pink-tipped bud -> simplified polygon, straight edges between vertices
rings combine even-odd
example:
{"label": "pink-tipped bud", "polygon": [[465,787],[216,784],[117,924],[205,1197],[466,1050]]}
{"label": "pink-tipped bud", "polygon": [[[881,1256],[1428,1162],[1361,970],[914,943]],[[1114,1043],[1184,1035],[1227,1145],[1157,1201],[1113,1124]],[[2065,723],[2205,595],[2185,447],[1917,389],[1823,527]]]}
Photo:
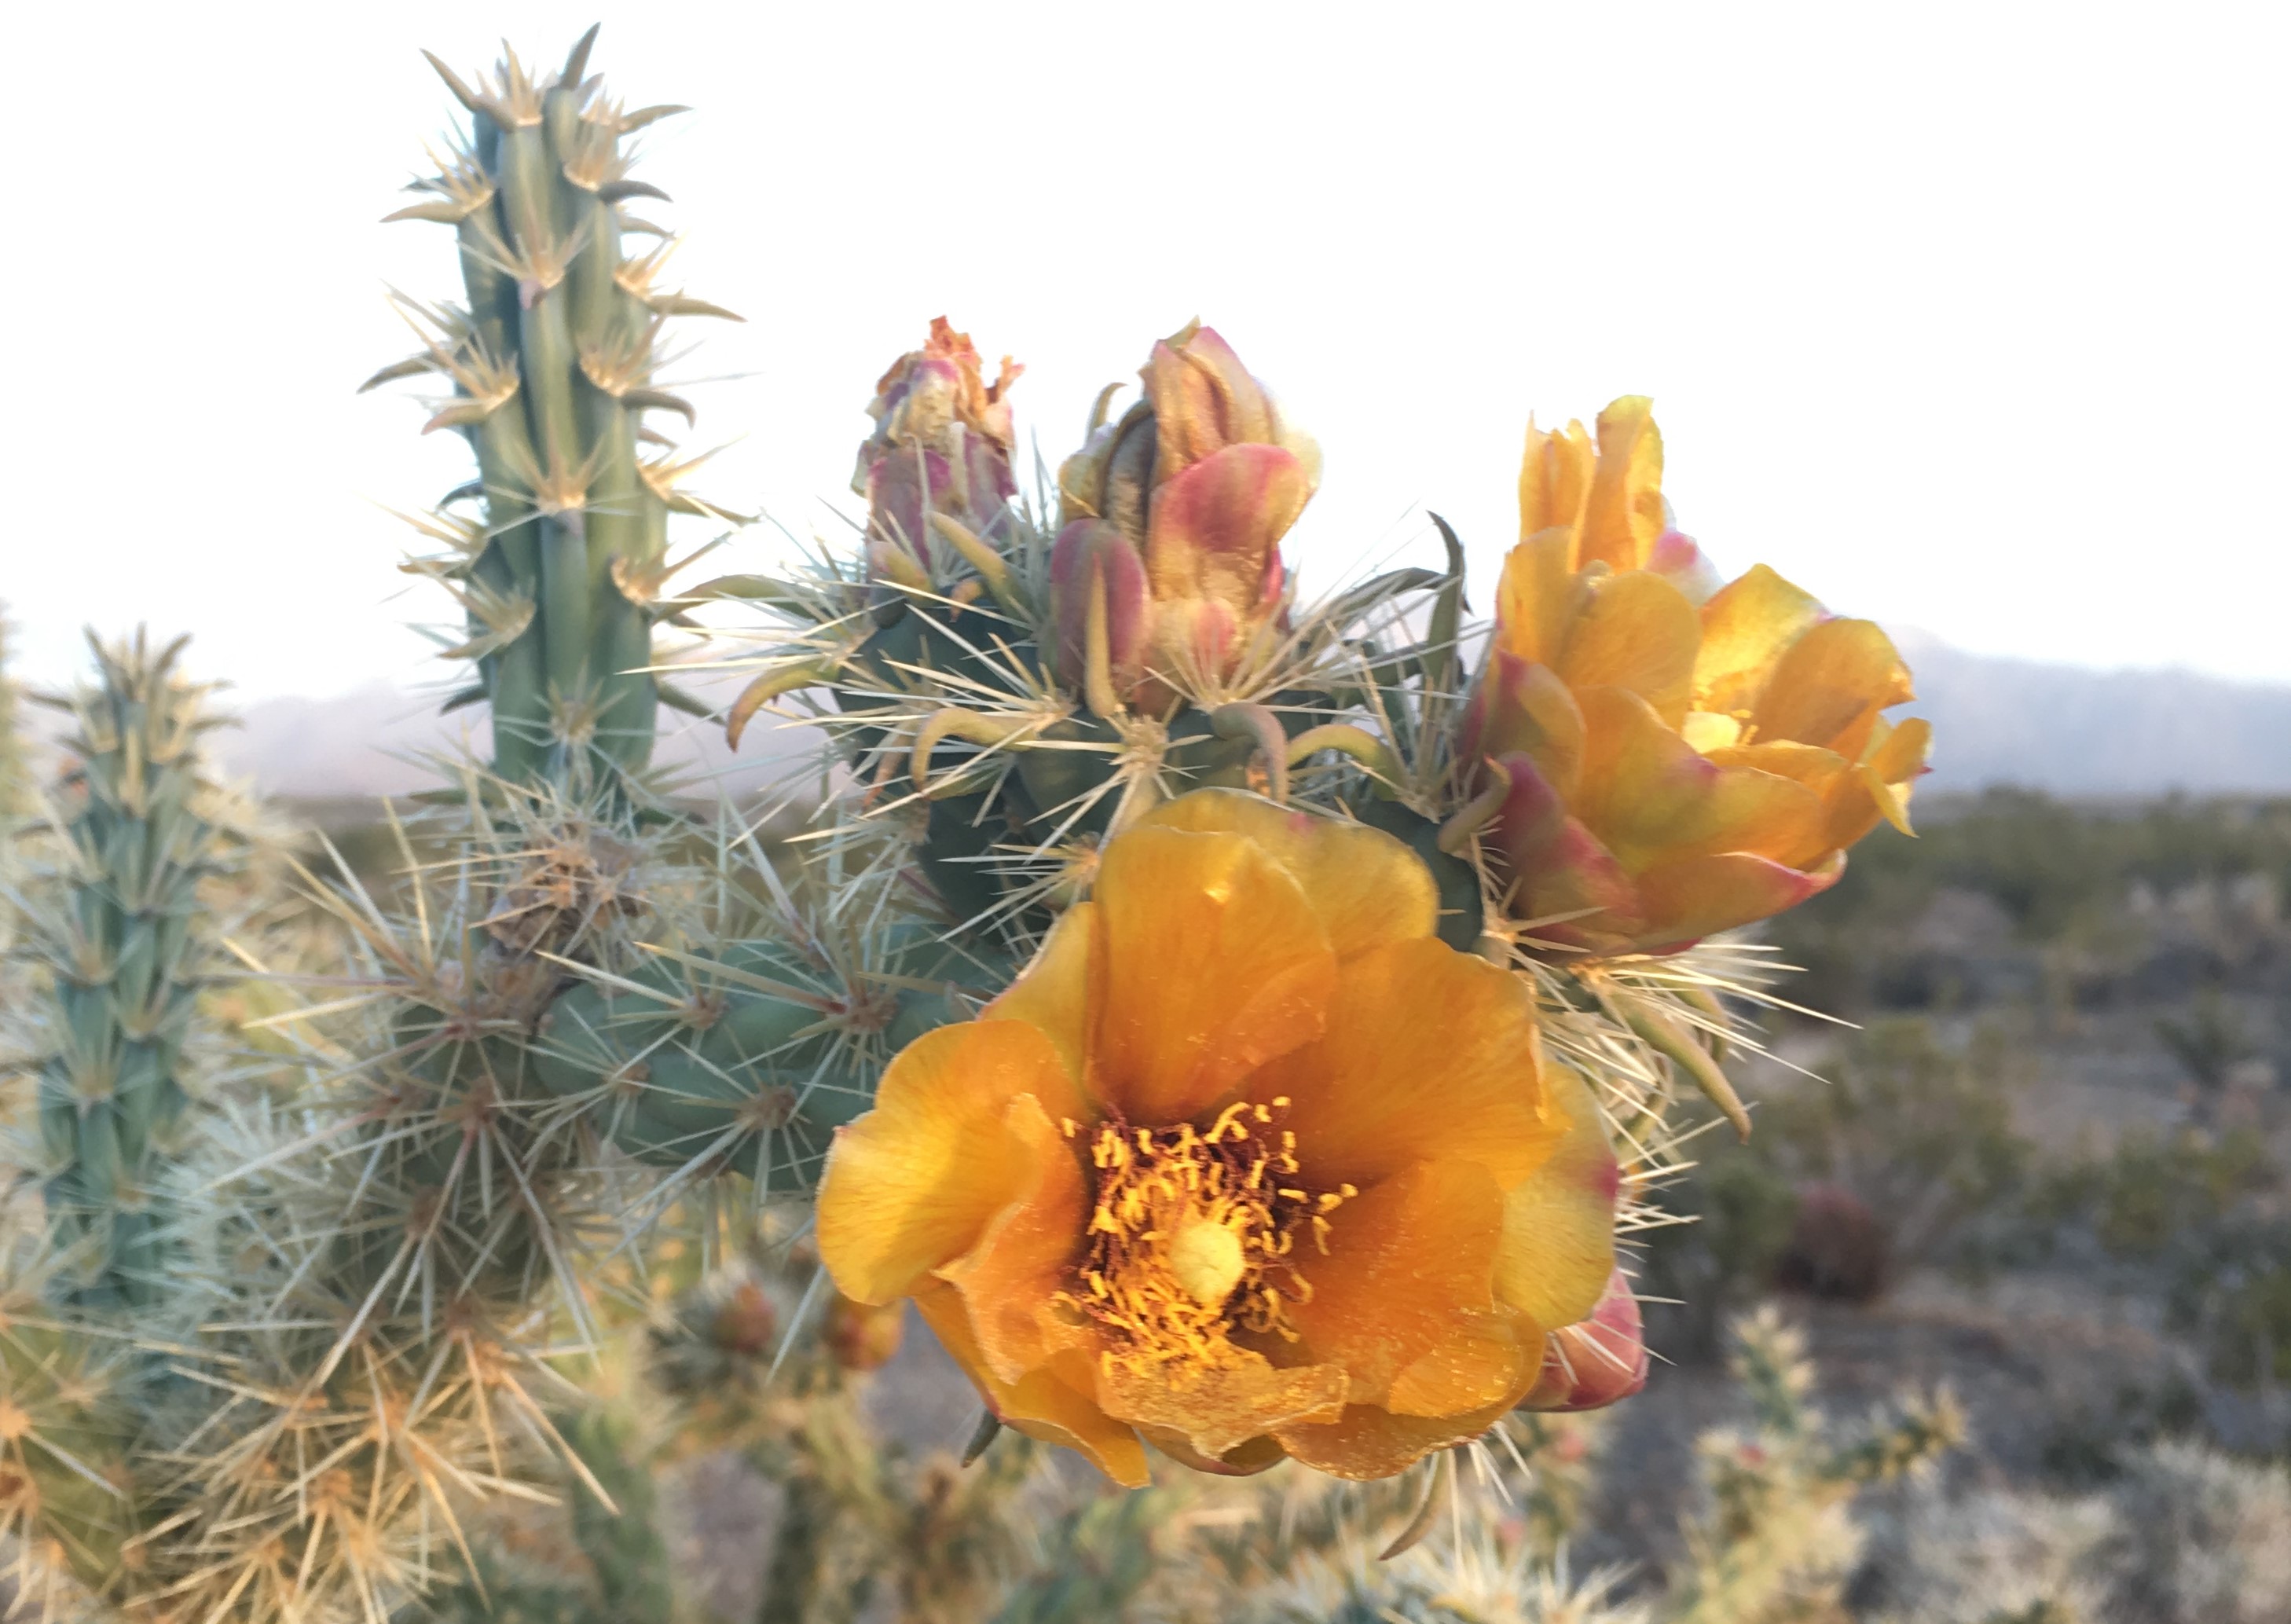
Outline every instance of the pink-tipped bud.
{"label": "pink-tipped bud", "polygon": [[1650,1368],[1640,1310],[1627,1277],[1617,1268],[1588,1319],[1547,1334],[1544,1363],[1536,1385],[1517,1408],[1545,1411],[1579,1411],[1602,1408],[1635,1395],[1644,1387]]}
{"label": "pink-tipped bud", "polygon": [[1102,615],[1106,679],[1115,695],[1126,698],[1142,672],[1152,622],[1146,567],[1137,550],[1113,523],[1087,518],[1065,525],[1053,544],[1050,560],[1051,612],[1057,635],[1055,663],[1057,675],[1071,690],[1089,694],[1094,674],[1089,669],[1091,621]]}
{"label": "pink-tipped bud", "polygon": [[[1319,453],[1309,438],[1284,424],[1270,395],[1215,332],[1194,325],[1157,344],[1143,371],[1146,396],[1060,468],[1061,516],[1069,522],[1101,520],[1130,544],[1143,561],[1153,609],[1144,658],[1151,668],[1180,686],[1229,677],[1257,632],[1279,613],[1287,573],[1278,548],[1318,485]],[[1166,700],[1168,688],[1149,679],[1138,690]]]}

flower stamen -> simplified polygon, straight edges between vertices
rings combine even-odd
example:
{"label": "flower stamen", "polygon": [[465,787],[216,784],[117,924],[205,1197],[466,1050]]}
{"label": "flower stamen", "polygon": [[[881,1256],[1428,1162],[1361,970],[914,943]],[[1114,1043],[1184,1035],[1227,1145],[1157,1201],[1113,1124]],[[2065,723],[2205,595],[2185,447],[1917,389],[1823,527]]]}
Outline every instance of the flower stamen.
{"label": "flower stamen", "polygon": [[[1060,1293],[1060,1301],[1116,1334],[1106,1358],[1156,1367],[1181,1360],[1226,1368],[1242,1361],[1235,1332],[1298,1339],[1287,1307],[1311,1300],[1312,1288],[1290,1261],[1298,1230],[1307,1228],[1320,1254],[1328,1253],[1329,1213],[1357,1192],[1350,1184],[1319,1194],[1303,1188],[1294,1133],[1260,1134],[1290,1103],[1283,1096],[1266,1104],[1237,1102],[1224,1108],[1204,1130],[1186,1122],[1155,1130],[1113,1121],[1100,1125],[1089,1141],[1097,1191],[1076,1292]],[[1060,1125],[1068,1138],[1081,1138],[1080,1126],[1067,1121]]]}

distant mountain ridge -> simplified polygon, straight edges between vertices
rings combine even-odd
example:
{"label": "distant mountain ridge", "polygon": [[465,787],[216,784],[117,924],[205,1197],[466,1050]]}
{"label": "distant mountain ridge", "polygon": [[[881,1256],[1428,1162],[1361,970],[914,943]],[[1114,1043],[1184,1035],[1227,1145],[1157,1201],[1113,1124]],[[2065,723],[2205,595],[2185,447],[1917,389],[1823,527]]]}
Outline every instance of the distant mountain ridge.
{"label": "distant mountain ridge", "polygon": [[2068,796],[2148,796],[2177,790],[2191,793],[2291,793],[2291,685],[2237,682],[2177,669],[2109,671],[1965,653],[1923,635],[1907,634],[1898,639],[1914,674],[1919,699],[1910,709],[1933,720],[1935,734],[1932,774],[1920,789],[1954,792],[2012,783]]}
{"label": "distant mountain ridge", "polygon": [[[2138,797],[2168,792],[2291,794],[2291,685],[2240,683],[2182,671],[2106,671],[1964,653],[1918,633],[1898,639],[1915,673],[1919,699],[1910,709],[1934,722],[1933,770],[1922,792],[1960,792],[2010,783],[2070,796]],[[216,743],[225,768],[273,794],[305,800],[344,800],[412,792],[433,781],[417,757],[453,747],[465,735],[482,751],[488,731],[481,708],[438,716],[436,694],[377,682],[327,699],[279,698],[250,703]],[[736,756],[725,750],[719,728],[665,712],[660,760],[684,770],[703,796],[712,781],[737,797],[768,785],[817,735],[758,724]],[[727,678],[711,699],[727,698],[738,682]]]}

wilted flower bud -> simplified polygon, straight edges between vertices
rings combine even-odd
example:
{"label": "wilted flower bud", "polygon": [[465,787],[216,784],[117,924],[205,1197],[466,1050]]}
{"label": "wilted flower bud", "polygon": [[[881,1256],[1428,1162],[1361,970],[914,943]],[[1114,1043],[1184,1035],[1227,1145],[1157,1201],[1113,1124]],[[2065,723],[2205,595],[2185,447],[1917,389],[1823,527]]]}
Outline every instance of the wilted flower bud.
{"label": "wilted flower bud", "polygon": [[1724,588],[1693,542],[1669,527],[1660,490],[1661,446],[1647,400],[1626,397],[1599,416],[1596,447],[1579,422],[1559,434],[1531,430],[1519,486],[1523,538],[1507,559],[1498,595],[1496,634],[1457,742],[1470,782],[1507,784],[1491,845],[1508,871],[1507,911],[1534,941],[1572,954],[1663,952],[1785,910],[1836,881],[1847,848],[1884,818],[1906,830],[1909,785],[1923,769],[1930,730],[1920,719],[1893,726],[1881,712],[1912,697],[1908,671],[1875,623],[1830,616],[1817,601],[1761,566]]}
{"label": "wilted flower bud", "polygon": [[967,334],[955,333],[944,317],[934,319],[925,348],[902,356],[880,379],[869,411],[877,426],[860,449],[852,487],[869,500],[867,555],[871,576],[927,591],[945,547],[930,532],[928,513],[942,512],[983,537],[993,531],[1017,487],[1010,463],[1015,438],[1008,392],[1023,370],[1005,357],[993,383],[985,382],[979,356]]}
{"label": "wilted flower bud", "polygon": [[[1097,523],[1128,545],[1141,567],[1149,605],[1141,617],[1139,663],[1112,674],[1118,698],[1150,707],[1167,702],[1167,687],[1145,673],[1150,669],[1178,679],[1211,681],[1231,673],[1250,640],[1279,611],[1286,575],[1278,546],[1318,485],[1319,454],[1311,439],[1284,423],[1270,396],[1214,331],[1194,325],[1156,345],[1142,374],[1146,394],[1117,422],[1105,426],[1059,471],[1064,543],[1083,521]],[[1082,647],[1091,598],[1077,585],[1053,595],[1063,671],[1065,649]],[[1092,558],[1113,543],[1092,530]]]}
{"label": "wilted flower bud", "polygon": [[904,1304],[900,1301],[880,1306],[860,1303],[838,1293],[827,1312],[824,1339],[836,1364],[848,1372],[868,1372],[880,1369],[896,1356],[904,1335]]}

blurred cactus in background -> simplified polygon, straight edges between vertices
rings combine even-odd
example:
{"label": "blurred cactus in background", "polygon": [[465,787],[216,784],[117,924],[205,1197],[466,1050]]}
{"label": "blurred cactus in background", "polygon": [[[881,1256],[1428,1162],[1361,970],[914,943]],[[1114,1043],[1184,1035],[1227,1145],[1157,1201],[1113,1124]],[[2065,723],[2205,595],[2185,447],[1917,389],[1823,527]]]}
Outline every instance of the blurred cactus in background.
{"label": "blurred cactus in background", "polygon": [[68,712],[73,725],[60,743],[67,762],[49,801],[53,869],[28,880],[17,904],[28,924],[25,945],[49,985],[49,1005],[30,1040],[37,1094],[43,1192],[60,1248],[75,1257],[73,1298],[145,1308],[166,1290],[168,1217],[159,1177],[175,1155],[196,1062],[187,1053],[199,993],[222,969],[210,885],[239,858],[244,832],[230,826],[236,810],[208,775],[203,736],[222,720],[209,709],[209,688],[189,683],[178,670],[183,639],[155,650],[142,633],[112,646],[91,639],[99,677],[55,705]]}

